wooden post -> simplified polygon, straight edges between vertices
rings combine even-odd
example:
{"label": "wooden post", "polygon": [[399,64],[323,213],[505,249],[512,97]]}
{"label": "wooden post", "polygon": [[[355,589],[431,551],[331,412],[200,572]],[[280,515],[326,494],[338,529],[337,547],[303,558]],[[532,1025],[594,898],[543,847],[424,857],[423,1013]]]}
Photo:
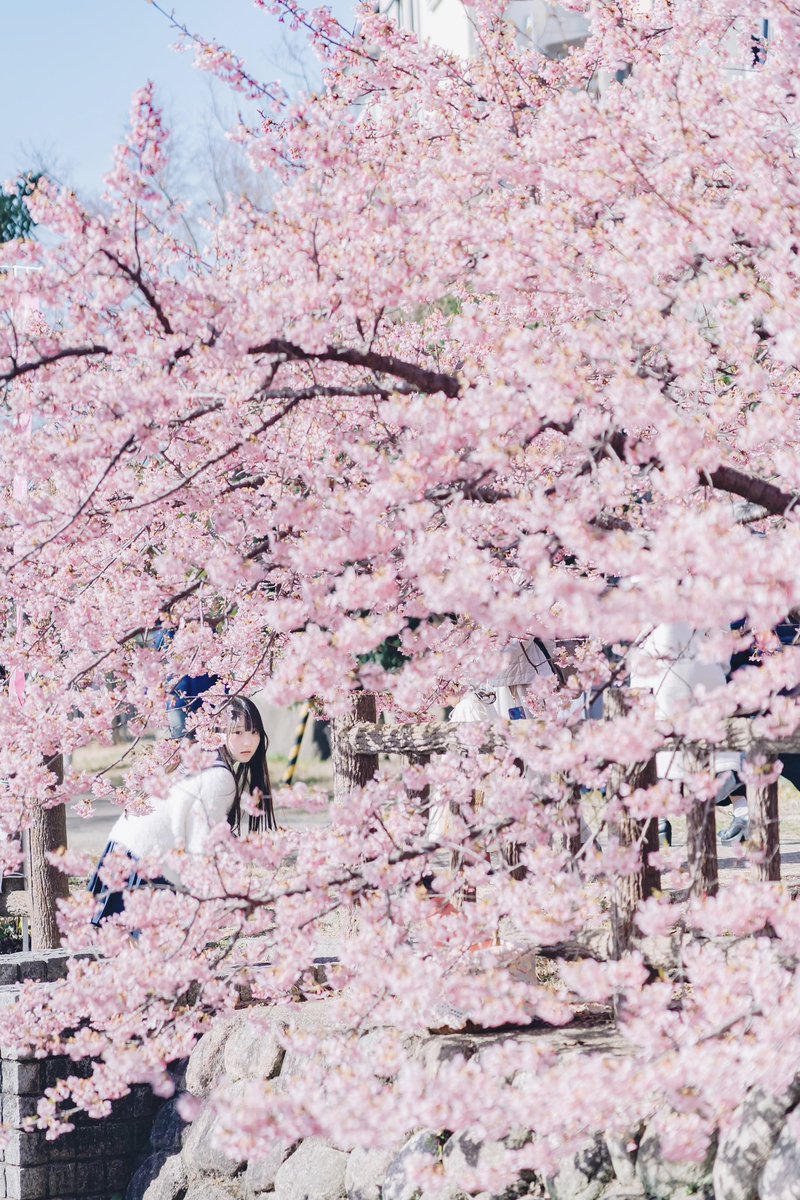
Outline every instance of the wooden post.
{"label": "wooden post", "polygon": [[473,736],[477,728],[481,741],[477,748],[482,753],[489,753],[504,742],[502,729],[499,724],[441,721],[416,724],[378,725],[374,722],[355,722],[350,728],[349,741],[354,750],[360,754],[401,754],[412,755],[441,753],[454,750],[464,752],[463,739],[474,746]]}
{"label": "wooden post", "polygon": [[[430,785],[426,782],[421,789],[410,789],[409,794],[412,798],[419,801],[421,814],[427,819],[430,811]],[[410,766],[418,766],[423,767],[429,765],[431,756],[427,753],[409,753],[405,756]]]}
{"label": "wooden post", "polygon": [[364,753],[353,748],[349,735],[354,725],[360,722],[377,723],[377,708],[375,695],[368,693],[360,692],[354,694],[351,712],[347,716],[335,718],[332,722],[332,743],[334,778],[334,798],[339,801],[355,789],[363,786],[374,777],[378,769],[378,751]]}
{"label": "wooden post", "polygon": [[[689,895],[716,895],[719,886],[716,835],[715,805],[713,796],[705,801],[696,800],[687,813],[687,856],[690,874]],[[684,753],[688,765],[698,771],[708,763],[708,756],[698,751],[687,749]]]}
{"label": "wooden post", "polygon": [[[622,801],[619,814],[615,819],[613,830],[621,846],[641,845],[641,857],[638,869],[634,873],[618,878],[615,882],[612,904],[612,942],[614,958],[619,958],[630,948],[633,936],[636,911],[641,901],[660,888],[660,872],[649,863],[649,854],[658,849],[657,820],[642,821],[632,816]],[[631,789],[650,787],[657,781],[655,759],[614,773],[609,791],[618,795],[624,781]],[[604,698],[604,718],[611,720],[629,711],[632,701],[631,693],[620,689],[607,689]]]}
{"label": "wooden post", "polygon": [[778,780],[771,783],[760,785],[747,784],[747,798],[750,829],[749,834],[748,849],[753,852],[756,879],[760,881],[779,881],[781,877],[781,865],[778,790]]}
{"label": "wooden post", "polygon": [[[31,925],[30,934],[32,950],[59,948],[61,944],[57,921],[57,900],[69,896],[69,883],[67,875],[47,863],[46,854],[67,845],[65,808],[63,804],[49,809],[38,807],[28,832],[26,870],[30,895]],[[58,755],[46,761],[59,783],[63,780],[63,755]]]}

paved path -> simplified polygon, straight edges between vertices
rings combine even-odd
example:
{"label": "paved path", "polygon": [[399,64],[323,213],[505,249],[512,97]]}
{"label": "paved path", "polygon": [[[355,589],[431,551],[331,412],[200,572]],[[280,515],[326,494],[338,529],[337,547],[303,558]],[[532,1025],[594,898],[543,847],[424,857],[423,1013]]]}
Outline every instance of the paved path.
{"label": "paved path", "polygon": [[[783,879],[795,883],[800,883],[800,794],[788,783],[780,781],[781,854]],[[109,832],[121,810],[108,800],[96,802],[94,814],[90,819],[81,819],[68,810],[67,819],[69,847],[99,855],[107,842]],[[680,889],[686,886],[686,879],[680,876],[685,867],[685,817],[673,818],[674,836],[672,854],[673,869],[664,873],[663,884],[666,889]],[[732,883],[750,871],[747,862],[740,849],[718,846],[720,879],[722,884]],[[305,740],[299,766],[299,778],[312,783],[328,782],[331,764],[321,764],[313,754],[309,736]],[[76,754],[81,769],[98,770],[105,768],[119,757],[120,746],[96,746]],[[328,817],[324,812],[306,813],[297,809],[277,809],[279,825],[291,827],[325,823]],[[724,830],[731,818],[730,806],[717,809],[717,827]],[[279,779],[283,768],[283,758],[275,758],[271,764],[272,779]],[[283,716],[283,734],[289,729],[295,714],[291,713]],[[585,815],[592,826],[594,815],[589,804]],[[274,715],[270,717],[271,728],[278,723]]]}
{"label": "paved path", "polygon": [[[92,817],[83,819],[68,811],[67,820],[67,839],[69,848],[93,853],[99,856],[107,843],[110,830],[122,811],[119,807],[108,801],[102,801],[95,804],[95,811]],[[293,828],[310,825],[327,823],[326,813],[306,813],[296,809],[278,808],[276,814],[279,825],[284,828]]]}

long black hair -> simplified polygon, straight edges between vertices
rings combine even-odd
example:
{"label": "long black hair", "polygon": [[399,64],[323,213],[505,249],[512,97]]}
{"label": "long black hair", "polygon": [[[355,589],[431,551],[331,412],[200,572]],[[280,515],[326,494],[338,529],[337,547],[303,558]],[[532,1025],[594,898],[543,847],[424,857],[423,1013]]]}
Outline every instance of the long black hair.
{"label": "long black hair", "polygon": [[235,800],[227,818],[230,825],[238,835],[241,828],[241,798],[244,793],[258,794],[258,812],[249,814],[248,829],[250,833],[277,828],[273,805],[267,758],[268,739],[259,710],[250,698],[237,696],[232,699],[223,711],[227,714],[229,726],[239,726],[247,732],[256,732],[259,736],[259,746],[248,763],[234,763],[225,744],[220,750],[220,758],[232,773],[236,784]]}

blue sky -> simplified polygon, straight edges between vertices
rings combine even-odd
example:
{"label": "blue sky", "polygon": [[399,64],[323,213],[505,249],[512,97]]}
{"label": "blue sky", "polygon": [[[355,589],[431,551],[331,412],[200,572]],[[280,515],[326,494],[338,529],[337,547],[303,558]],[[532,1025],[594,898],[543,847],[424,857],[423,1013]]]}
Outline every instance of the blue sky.
{"label": "blue sky", "polygon": [[[190,157],[209,125],[215,126],[214,103],[224,116],[236,110],[226,91],[192,66],[192,54],[178,54],[171,48],[178,36],[165,18],[146,0],[20,0],[2,6],[3,60],[0,72],[0,111],[3,117],[0,139],[0,181],[5,182],[31,165],[45,165],[78,192],[98,196],[103,174],[110,168],[114,146],[124,137],[132,92],[151,78],[184,154]],[[257,76],[280,80],[293,91],[302,87],[304,43],[301,34],[291,34],[271,14],[254,8],[250,0],[160,0],[161,6],[194,31],[222,42],[240,55]],[[334,0],[331,7],[342,22],[352,23],[353,0]],[[312,57],[305,55],[305,69],[313,74],[316,68]]]}

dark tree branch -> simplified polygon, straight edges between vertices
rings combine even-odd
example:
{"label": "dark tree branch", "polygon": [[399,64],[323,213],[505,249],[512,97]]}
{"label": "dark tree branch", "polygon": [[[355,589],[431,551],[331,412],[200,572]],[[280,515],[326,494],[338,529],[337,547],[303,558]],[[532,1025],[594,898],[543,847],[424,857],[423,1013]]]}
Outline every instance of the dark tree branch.
{"label": "dark tree branch", "polygon": [[701,483],[706,484],[710,483],[715,489],[739,496],[763,509],[770,515],[784,515],[800,501],[800,496],[796,493],[788,492],[769,482],[749,475],[733,467],[723,465],[706,475],[701,476]]}
{"label": "dark tree branch", "polygon": [[202,463],[172,487],[157,496],[124,507],[119,510],[124,512],[135,511],[163,502],[192,483],[197,477],[237,451],[250,439],[261,435],[285,417],[306,397],[302,393],[295,398],[289,401],[276,413],[226,447],[216,455]]}
{"label": "dark tree branch", "polygon": [[273,339],[261,345],[249,348],[250,355],[280,354],[291,360],[336,362],[365,368],[380,374],[390,375],[404,380],[423,393],[430,394],[442,393],[451,398],[457,398],[460,393],[460,384],[455,376],[433,371],[391,356],[369,351],[364,352],[330,347],[321,352],[309,352],[290,342],[280,339]]}
{"label": "dark tree branch", "polygon": [[107,347],[99,345],[65,348],[53,354],[43,356],[35,361],[23,363],[14,363],[12,369],[0,374],[0,383],[9,382],[24,375],[50,365],[64,359],[87,357],[98,355],[109,355],[113,352]]}
{"label": "dark tree branch", "polygon": [[[723,464],[710,472],[698,471],[698,484],[737,496],[764,511],[762,515],[783,516],[800,502],[800,494],[783,490],[778,486],[734,467]],[[627,434],[621,430],[615,430],[608,433],[591,451],[591,460],[596,463],[613,455],[625,462],[629,441]],[[647,463],[639,462],[637,466],[645,466],[659,471],[663,464],[654,456]],[[586,474],[592,468],[588,462],[578,471],[579,476]],[[748,519],[759,519],[752,515]]]}
{"label": "dark tree branch", "polygon": [[155,315],[165,334],[170,335],[174,333],[173,327],[156,296],[144,279],[140,268],[133,268],[106,249],[101,252],[136,286]]}
{"label": "dark tree branch", "polygon": [[132,434],[112,457],[87,495],[73,514],[55,532],[22,555],[7,567],[5,574],[10,574],[15,568],[28,560],[55,540],[75,523],[88,506],[102,485],[121,458],[135,444],[135,439]]}
{"label": "dark tree branch", "polygon": [[[69,689],[79,680],[89,674],[116,651],[139,636],[146,634],[153,625],[139,625],[116,639],[114,644],[100,654],[87,666],[72,676],[65,686]],[[192,596],[206,581],[202,575],[190,584],[168,598],[159,606],[158,616],[168,615],[176,605]],[[256,543],[242,558],[245,563],[257,558],[269,549],[269,539],[265,538]]]}

